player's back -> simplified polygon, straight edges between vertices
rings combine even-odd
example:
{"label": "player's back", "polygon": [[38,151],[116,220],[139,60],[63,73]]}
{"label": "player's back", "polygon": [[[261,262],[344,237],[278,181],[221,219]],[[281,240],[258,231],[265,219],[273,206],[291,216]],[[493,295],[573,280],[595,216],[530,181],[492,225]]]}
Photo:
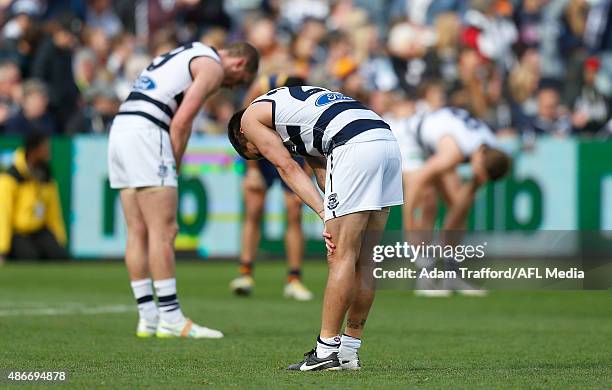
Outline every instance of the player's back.
{"label": "player's back", "polygon": [[445,107],[429,113],[425,114],[420,118],[414,118],[412,122],[416,124],[415,130],[415,135],[420,143],[430,152],[435,152],[438,142],[445,136],[449,136],[453,138],[462,152],[466,157],[472,154],[480,145],[484,144],[492,146],[496,144],[496,139],[491,129],[482,121],[474,117],[465,110],[454,107]]}
{"label": "player's back", "polygon": [[340,93],[317,87],[307,86],[277,88],[256,99],[253,103],[264,101],[271,102],[273,106],[273,115],[274,127],[288,149],[294,154],[305,156],[327,156],[334,147],[358,140],[362,142],[369,139],[395,139],[389,129],[389,125],[383,121],[381,117],[354,99]]}
{"label": "player's back", "polygon": [[143,120],[150,122],[165,130],[169,130],[171,120],[182,101],[185,92],[189,87],[193,80],[190,68],[190,64],[193,59],[200,57],[209,57],[220,63],[220,58],[214,49],[198,42],[193,42],[177,48],[167,53],[157,57],[143,70],[133,86],[132,91],[120,108],[116,122],[132,125]]}

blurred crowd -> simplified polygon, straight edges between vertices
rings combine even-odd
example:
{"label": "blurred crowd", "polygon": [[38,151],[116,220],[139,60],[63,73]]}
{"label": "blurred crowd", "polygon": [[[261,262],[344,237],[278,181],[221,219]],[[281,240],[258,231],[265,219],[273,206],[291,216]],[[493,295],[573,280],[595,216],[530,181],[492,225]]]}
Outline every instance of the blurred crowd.
{"label": "blurred crowd", "polygon": [[[35,131],[51,135],[106,132],[121,101],[127,96],[134,80],[152,58],[183,43],[195,40],[219,48],[231,40],[246,39],[257,47],[262,55],[261,74],[289,74],[306,78],[310,84],[339,90],[366,103],[386,118],[398,119],[448,104],[465,108],[491,125],[501,135],[612,136],[612,0],[51,0],[0,0],[0,134],[24,135]],[[196,133],[222,133],[233,111],[241,105],[245,91],[222,91],[206,103],[193,126]]]}

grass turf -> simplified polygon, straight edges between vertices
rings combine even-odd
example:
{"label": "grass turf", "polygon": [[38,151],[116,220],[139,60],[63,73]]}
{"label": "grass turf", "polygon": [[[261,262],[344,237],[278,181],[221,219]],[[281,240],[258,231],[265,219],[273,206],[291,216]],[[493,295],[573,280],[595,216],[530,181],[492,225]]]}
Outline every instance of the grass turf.
{"label": "grass turf", "polygon": [[305,281],[317,294],[317,299],[306,303],[287,301],[281,297],[285,266],[277,261],[257,264],[255,295],[248,299],[230,295],[227,285],[236,272],[235,264],[183,262],[178,265],[179,297],[185,312],[196,321],[224,331],[227,338],[220,340],[178,340],[138,339],[134,336],[136,313],[36,315],[15,312],[16,309],[66,309],[81,305],[94,309],[101,306],[134,304],[124,268],[120,263],[10,264],[0,269],[0,369],[39,370],[68,370],[70,388],[142,388],[147,386],[182,389],[202,386],[252,388],[256,387],[319,386],[329,388],[531,388],[612,388],[612,306],[610,292],[496,292],[485,298],[454,297],[445,299],[414,298],[408,291],[381,291],[369,319],[361,354],[364,368],[361,372],[296,373],[284,371],[285,366],[296,361],[313,346],[319,325],[321,297],[326,271],[324,262],[308,262],[305,267]]}

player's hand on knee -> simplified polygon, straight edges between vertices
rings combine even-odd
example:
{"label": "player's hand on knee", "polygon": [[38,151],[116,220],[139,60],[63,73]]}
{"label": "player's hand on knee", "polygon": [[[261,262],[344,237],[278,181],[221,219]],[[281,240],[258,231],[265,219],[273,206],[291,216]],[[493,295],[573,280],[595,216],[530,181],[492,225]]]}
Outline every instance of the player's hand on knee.
{"label": "player's hand on knee", "polygon": [[335,250],[336,247],[332,240],[332,235],[327,231],[325,226],[322,236],[324,237],[327,250],[328,254],[333,254]]}

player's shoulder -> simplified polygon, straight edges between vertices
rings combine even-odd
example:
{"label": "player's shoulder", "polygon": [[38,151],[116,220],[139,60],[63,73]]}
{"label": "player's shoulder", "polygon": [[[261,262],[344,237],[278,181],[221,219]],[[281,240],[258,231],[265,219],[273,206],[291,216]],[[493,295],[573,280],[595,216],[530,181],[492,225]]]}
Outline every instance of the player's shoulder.
{"label": "player's shoulder", "polygon": [[189,69],[191,73],[193,79],[199,76],[203,76],[217,78],[221,81],[224,75],[224,71],[222,66],[220,62],[213,58],[209,56],[198,56],[192,58],[189,63]]}

